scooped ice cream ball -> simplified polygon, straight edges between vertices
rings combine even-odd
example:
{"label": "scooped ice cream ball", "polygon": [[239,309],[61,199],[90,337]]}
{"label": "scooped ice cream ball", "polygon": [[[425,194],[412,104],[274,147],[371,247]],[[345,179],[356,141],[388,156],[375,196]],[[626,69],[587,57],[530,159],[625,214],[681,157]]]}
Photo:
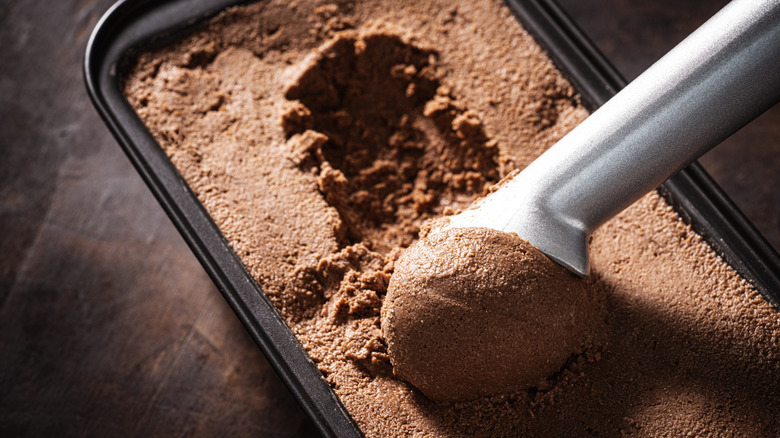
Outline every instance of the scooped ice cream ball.
{"label": "scooped ice cream ball", "polygon": [[428,398],[438,401],[464,401],[488,395],[512,392],[530,387],[560,370],[569,357],[582,351],[591,341],[602,312],[597,294],[586,282],[552,261],[529,243],[515,234],[484,228],[456,228],[430,235],[409,247],[397,262],[382,309],[381,326],[395,373],[421,390]]}

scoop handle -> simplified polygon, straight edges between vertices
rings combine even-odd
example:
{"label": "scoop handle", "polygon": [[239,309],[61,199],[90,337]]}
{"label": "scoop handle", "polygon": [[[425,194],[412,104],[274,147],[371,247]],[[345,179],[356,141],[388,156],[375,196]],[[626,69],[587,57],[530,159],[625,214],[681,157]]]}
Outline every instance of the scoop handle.
{"label": "scoop handle", "polygon": [[524,170],[483,202],[478,215],[483,226],[516,232],[549,256],[580,275],[588,275],[587,239],[592,231],[766,110],[780,99],[780,0],[734,0],[626,87]]}

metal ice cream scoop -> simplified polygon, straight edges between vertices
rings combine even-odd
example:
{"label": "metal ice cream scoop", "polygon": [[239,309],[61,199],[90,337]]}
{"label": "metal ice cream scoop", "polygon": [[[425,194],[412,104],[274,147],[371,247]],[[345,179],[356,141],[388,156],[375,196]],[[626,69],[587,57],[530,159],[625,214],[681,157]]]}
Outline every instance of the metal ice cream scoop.
{"label": "metal ice cream scoop", "polygon": [[588,239],[595,229],[726,138],[780,100],[780,0],[734,0],[626,87],[524,170],[472,208],[453,217],[445,228],[466,227],[485,227],[516,233],[554,260],[583,277],[589,273]]}

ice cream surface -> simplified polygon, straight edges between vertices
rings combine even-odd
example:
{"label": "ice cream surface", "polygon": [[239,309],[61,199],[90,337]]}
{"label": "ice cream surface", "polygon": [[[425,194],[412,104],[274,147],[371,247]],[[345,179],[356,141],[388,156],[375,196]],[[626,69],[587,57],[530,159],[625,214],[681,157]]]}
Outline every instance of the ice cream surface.
{"label": "ice cream surface", "polygon": [[455,228],[422,238],[407,249],[396,264],[383,305],[381,325],[395,373],[413,384],[431,399],[441,401],[460,401],[521,390],[533,386],[561,370],[566,361],[589,346],[603,316],[598,295],[587,283],[553,262],[532,245],[515,234],[484,228]]}
{"label": "ice cream surface", "polygon": [[229,244],[293,331],[306,352],[367,436],[656,436],[713,435],[776,436],[780,426],[780,318],[777,312],[686,225],[658,194],[651,193],[596,231],[591,242],[591,286],[604,296],[603,344],[574,355],[556,373],[525,389],[453,403],[436,403],[393,373],[379,313],[400,254],[416,240],[425,221],[465,207],[509,173],[522,169],[588,115],[570,85],[501,1],[265,1],[229,9],[186,36],[128,59],[122,81],[128,100],[222,232]]}

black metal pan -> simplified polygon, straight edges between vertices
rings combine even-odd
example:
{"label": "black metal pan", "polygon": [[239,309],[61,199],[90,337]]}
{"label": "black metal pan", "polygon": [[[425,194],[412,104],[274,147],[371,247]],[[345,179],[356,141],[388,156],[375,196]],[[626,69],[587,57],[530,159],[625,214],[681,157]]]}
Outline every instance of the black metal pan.
{"label": "black metal pan", "polygon": [[[194,28],[196,24],[228,6],[246,2],[233,0],[125,0],[118,3],[105,14],[91,36],[85,57],[84,70],[86,85],[94,105],[134,165],[239,318],[299,403],[323,436],[342,437],[363,436],[358,427],[259,286],[246,270],[200,202],[130,106],[120,90],[119,76],[122,60],[129,50],[165,43]],[[711,244],[718,253],[773,304],[780,304],[780,257],[700,166],[695,163],[663,184],[659,191],[688,223]],[[517,17],[547,51],[559,68],[572,82],[588,108],[596,109],[625,85],[625,81],[553,0],[507,0]]]}

